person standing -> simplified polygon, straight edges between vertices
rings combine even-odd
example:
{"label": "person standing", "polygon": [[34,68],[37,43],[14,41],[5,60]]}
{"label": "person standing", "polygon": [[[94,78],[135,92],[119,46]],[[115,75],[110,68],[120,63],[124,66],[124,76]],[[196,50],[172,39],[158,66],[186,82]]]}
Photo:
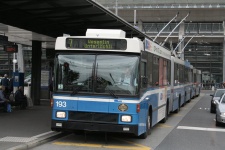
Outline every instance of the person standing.
{"label": "person standing", "polygon": [[3,105],[4,109],[5,112],[7,109],[7,104],[11,102],[6,98],[5,97],[4,90],[5,92],[5,87],[4,86],[0,86],[0,105]]}
{"label": "person standing", "polygon": [[5,74],[3,79],[1,81],[1,85],[5,87],[5,93],[7,93],[8,95],[9,89],[8,90],[9,85],[9,79],[7,78],[7,74]]}
{"label": "person standing", "polygon": [[27,98],[25,94],[24,96],[24,93],[23,86],[19,86],[19,87],[15,94],[15,101],[16,105],[19,105],[21,109],[26,109],[27,105]]}
{"label": "person standing", "polygon": [[13,91],[13,78],[10,78],[9,83],[8,89],[9,87],[8,91],[9,89],[9,93],[10,95]]}

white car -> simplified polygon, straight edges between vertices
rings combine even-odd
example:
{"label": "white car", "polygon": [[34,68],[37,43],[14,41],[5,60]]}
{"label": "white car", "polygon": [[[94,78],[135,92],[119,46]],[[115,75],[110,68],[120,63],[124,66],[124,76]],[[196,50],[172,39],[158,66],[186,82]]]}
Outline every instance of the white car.
{"label": "white car", "polygon": [[216,100],[216,126],[220,125],[222,122],[224,125],[225,121],[225,94],[223,94],[217,102]]}
{"label": "white car", "polygon": [[217,89],[214,94],[210,94],[211,97],[212,95],[210,110],[211,113],[216,113],[216,103],[220,98],[223,94],[224,92],[225,94],[225,89]]}

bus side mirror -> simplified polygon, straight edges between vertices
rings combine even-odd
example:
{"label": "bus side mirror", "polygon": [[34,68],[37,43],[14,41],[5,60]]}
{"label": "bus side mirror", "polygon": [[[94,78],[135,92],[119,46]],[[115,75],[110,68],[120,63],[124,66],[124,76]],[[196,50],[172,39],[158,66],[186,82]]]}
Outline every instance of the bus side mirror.
{"label": "bus side mirror", "polygon": [[142,77],[142,87],[146,87],[148,83],[148,78],[146,77]]}

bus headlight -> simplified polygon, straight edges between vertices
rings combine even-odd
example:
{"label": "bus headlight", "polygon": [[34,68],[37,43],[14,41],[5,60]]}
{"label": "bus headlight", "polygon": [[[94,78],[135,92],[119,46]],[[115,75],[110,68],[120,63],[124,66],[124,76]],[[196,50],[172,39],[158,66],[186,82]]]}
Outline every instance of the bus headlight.
{"label": "bus headlight", "polygon": [[124,122],[131,122],[132,121],[132,117],[129,115],[122,115],[121,117],[121,121]]}
{"label": "bus headlight", "polygon": [[56,117],[59,118],[66,118],[66,112],[58,111],[56,113]]}

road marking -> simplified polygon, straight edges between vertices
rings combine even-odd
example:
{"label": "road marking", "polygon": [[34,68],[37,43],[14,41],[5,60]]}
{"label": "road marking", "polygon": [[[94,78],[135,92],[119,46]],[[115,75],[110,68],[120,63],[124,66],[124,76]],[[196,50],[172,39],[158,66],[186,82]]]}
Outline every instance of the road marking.
{"label": "road marking", "polygon": [[200,108],[202,107],[199,108],[197,109],[209,111],[211,109],[209,108]]}
{"label": "road marking", "polygon": [[164,124],[160,124],[156,127],[159,128],[170,128],[173,127],[165,124]]}
{"label": "road marking", "polygon": [[114,138],[114,139],[128,143],[135,145],[142,148],[140,149],[143,150],[141,149],[145,150],[150,150],[152,149],[143,145],[139,144],[129,141],[116,138]]}
{"label": "road marking", "polygon": [[225,132],[225,129],[214,128],[210,128],[196,127],[182,126],[178,126],[177,129],[181,129],[192,130],[207,131],[212,131],[221,132]]}
{"label": "road marking", "polygon": [[93,144],[82,143],[66,142],[54,142],[53,144],[57,145],[66,146],[74,146],[87,147],[102,148],[118,149],[122,149],[133,150],[150,150],[150,148],[149,147],[145,147],[141,146],[142,147],[129,146],[125,146],[113,145],[109,145]]}

